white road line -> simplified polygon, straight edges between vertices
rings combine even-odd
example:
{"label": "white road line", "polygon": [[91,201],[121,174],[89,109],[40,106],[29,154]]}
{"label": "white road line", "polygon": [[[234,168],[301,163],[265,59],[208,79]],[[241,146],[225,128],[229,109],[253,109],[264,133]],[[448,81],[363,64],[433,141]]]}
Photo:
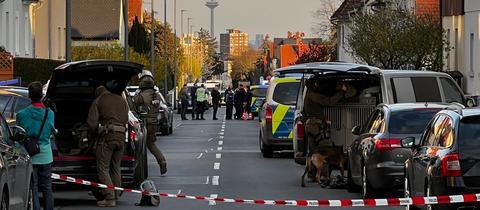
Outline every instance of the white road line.
{"label": "white road line", "polygon": [[207,184],[207,186],[210,182],[210,176],[207,176],[207,180],[205,184]]}
{"label": "white road line", "polygon": [[221,159],[222,154],[218,153],[216,155],[216,159]]}
{"label": "white road line", "polygon": [[221,147],[223,145],[223,141],[219,141],[218,143]]}
{"label": "white road line", "polygon": [[217,151],[221,151],[223,148],[222,147],[218,147],[217,150]]}
{"label": "white road line", "polygon": [[224,139],[224,136],[219,136],[219,139]]}
{"label": "white road line", "polygon": [[182,191],[180,189],[177,194],[177,195],[181,194]]}
{"label": "white road line", "polygon": [[214,165],[214,170],[219,170],[220,168],[220,163],[219,162],[215,162]]}
{"label": "white road line", "polygon": [[221,128],[221,132],[224,132],[226,130],[222,129]]}
{"label": "white road line", "polygon": [[214,185],[218,186],[219,184],[219,176],[213,176],[212,179],[212,185]]}
{"label": "white road line", "polygon": [[211,138],[207,140],[209,142],[213,140],[215,138]]}
{"label": "white road line", "polygon": [[196,158],[196,159],[200,159],[203,155],[203,153],[200,153]]}
{"label": "white road line", "polygon": [[217,134],[221,135],[224,135],[224,132],[220,132]]}
{"label": "white road line", "polygon": [[173,128],[176,129],[182,125],[182,123],[179,123]]}
{"label": "white road line", "polygon": [[[218,194],[212,194],[211,193],[210,198],[217,198],[218,196]],[[211,200],[209,201],[209,205],[216,205],[216,202]]]}

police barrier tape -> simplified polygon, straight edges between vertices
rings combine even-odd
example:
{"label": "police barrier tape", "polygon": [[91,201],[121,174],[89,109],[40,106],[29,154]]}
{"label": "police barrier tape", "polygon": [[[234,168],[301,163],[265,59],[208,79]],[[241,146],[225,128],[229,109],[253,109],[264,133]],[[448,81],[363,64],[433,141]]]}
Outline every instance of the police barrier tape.
{"label": "police barrier tape", "polygon": [[201,196],[195,196],[180,194],[156,193],[112,186],[84,180],[62,175],[52,173],[51,178],[72,183],[105,189],[109,189],[145,195],[150,195],[163,197],[187,199],[192,200],[196,200],[211,201],[229,203],[241,203],[248,204],[269,205],[294,206],[317,207],[371,207],[394,206],[420,205],[441,204],[465,203],[480,202],[480,194],[475,194],[453,195],[423,197],[403,198],[371,199],[352,199],[330,200],[260,200],[238,199],[234,199],[217,197],[217,198]]}

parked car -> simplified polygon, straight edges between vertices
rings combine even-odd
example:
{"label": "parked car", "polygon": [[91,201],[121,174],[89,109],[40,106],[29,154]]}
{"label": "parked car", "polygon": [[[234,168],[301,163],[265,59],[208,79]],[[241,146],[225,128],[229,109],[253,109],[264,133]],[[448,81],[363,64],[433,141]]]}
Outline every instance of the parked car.
{"label": "parked car", "polygon": [[264,157],[271,157],[274,151],[287,150],[292,150],[292,131],[294,116],[295,103],[300,83],[300,77],[273,77],[271,83],[267,91],[265,102],[263,105],[260,117],[260,126],[259,143],[260,149]]}
{"label": "parked car", "polygon": [[0,186],[0,209],[16,209],[20,210],[27,209],[33,209],[33,170],[30,157],[21,142],[25,141],[26,134],[25,130],[17,126],[9,126],[5,118],[0,114]]}
{"label": "parked car", "polygon": [[[479,153],[480,149],[480,109],[465,109],[461,106],[455,106],[450,109],[439,112],[428,125],[421,139],[413,137],[409,137],[402,139],[401,143],[402,147],[412,149],[414,155],[405,162],[405,181],[404,188],[406,197],[425,196],[454,195],[477,193],[480,188],[480,157]],[[462,203],[458,204],[427,205],[426,209],[440,210],[461,209],[477,209],[480,207],[479,203]],[[407,209],[415,207],[410,205]]]}
{"label": "parked car", "polygon": [[[295,162],[299,164],[305,164],[306,145],[308,145],[308,136],[304,135],[304,125],[308,119],[325,116],[327,121],[331,122],[331,137],[337,145],[349,146],[355,137],[350,132],[355,125],[363,125],[368,118],[369,113],[379,104],[383,103],[387,104],[421,102],[434,102],[445,103],[456,102],[464,104],[474,104],[472,99],[466,97],[460,88],[448,74],[438,72],[403,70],[381,70],[375,67],[356,64],[328,62],[318,62],[291,66],[275,70],[275,75],[303,74],[296,104],[293,142]],[[354,89],[355,94],[348,99],[344,99],[332,106],[324,106],[322,110],[317,107],[310,107],[305,101],[314,99],[318,94],[332,95],[331,90],[335,91],[336,87],[339,83],[344,84]],[[319,113],[307,113],[307,110],[314,110]]]}
{"label": "parked car", "polygon": [[168,135],[173,133],[173,113],[174,111],[170,104],[166,101],[162,94],[160,93],[161,98],[160,107],[158,118],[157,118],[159,122],[158,131],[159,132],[163,135]]}
{"label": "parked car", "polygon": [[7,121],[9,125],[16,125],[16,113],[31,104],[31,100],[28,97],[28,89],[19,87],[0,87],[0,111]]}
{"label": "parked car", "polygon": [[[50,82],[44,100],[55,112],[55,126],[59,130],[55,141],[59,151],[54,156],[52,172],[69,176],[77,177],[83,179],[97,181],[98,177],[96,166],[96,159],[91,149],[85,149],[81,150],[78,141],[76,141],[78,132],[77,128],[84,126],[87,118],[89,109],[91,104],[95,98],[95,90],[99,85],[103,85],[111,92],[115,94],[122,94],[125,90],[130,79],[141,71],[143,67],[142,65],[129,62],[100,60],[82,61],[63,64],[55,69],[52,74]],[[148,175],[145,128],[138,120],[132,120],[133,113],[130,113],[128,131],[126,132],[125,149],[121,164],[122,170],[121,170],[123,186],[132,186],[141,183]],[[97,190],[92,190],[94,196],[100,196]],[[89,139],[88,144],[94,144],[94,141]]]}
{"label": "parked car", "polygon": [[374,110],[368,119],[367,123],[361,126],[355,126],[352,131],[354,135],[358,136],[347,149],[348,165],[348,191],[353,192],[360,188],[364,198],[374,197],[382,192],[386,192],[389,190],[397,190],[403,188],[404,168],[404,162],[412,155],[409,149],[401,148],[400,139],[411,136],[419,138],[428,124],[435,114],[448,106],[434,103],[401,103],[391,105],[381,104]]}
{"label": "parked car", "polygon": [[253,117],[257,117],[259,116],[259,112],[262,107],[264,102],[265,102],[266,95],[268,88],[268,86],[266,85],[259,85],[255,86],[251,86],[250,89],[250,90],[252,94],[252,101],[250,105],[250,109],[253,116]]}

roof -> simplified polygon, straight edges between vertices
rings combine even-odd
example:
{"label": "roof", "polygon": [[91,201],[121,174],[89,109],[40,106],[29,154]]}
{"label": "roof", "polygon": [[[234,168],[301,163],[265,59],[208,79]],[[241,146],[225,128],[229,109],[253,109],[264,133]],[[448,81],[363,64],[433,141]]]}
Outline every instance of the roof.
{"label": "roof", "polygon": [[61,65],[54,69],[57,71],[59,70],[63,70],[76,67],[81,67],[92,66],[101,65],[122,66],[129,67],[135,69],[143,69],[143,65],[132,62],[125,61],[107,60],[86,60],[82,61],[79,61],[67,63]]}
{"label": "roof", "polygon": [[362,4],[362,0],[344,0],[344,1],[339,7],[333,14],[330,19],[332,20],[330,21],[341,20],[345,20],[349,19],[349,13],[360,6]]}
{"label": "roof", "polygon": [[401,76],[407,74],[425,75],[442,75],[447,76],[449,75],[443,72],[426,71],[422,70],[384,70],[383,69],[382,74],[386,75],[395,76]]}
{"label": "roof", "polygon": [[364,72],[378,72],[381,70],[376,67],[358,64],[349,63],[335,62],[314,62],[312,63],[308,63],[304,64],[294,65],[278,69],[274,71],[276,74],[299,73],[306,73],[327,72],[331,71],[334,72],[357,72],[355,71]]}
{"label": "roof", "polygon": [[106,40],[119,39],[120,22],[121,14],[121,1],[115,0],[83,0],[79,1],[72,1],[72,39],[77,40]]}
{"label": "roof", "polygon": [[251,86],[250,89],[256,89],[267,88],[270,86],[266,85],[253,85],[255,86]]}
{"label": "roof", "polygon": [[427,103],[421,102],[423,103],[407,103],[387,104],[382,104],[378,106],[381,107],[386,107],[391,110],[396,111],[406,110],[417,109],[443,109],[449,107],[449,104],[441,103]]}
{"label": "roof", "polygon": [[16,96],[19,97],[28,97],[28,91],[26,92],[21,92],[13,91],[6,89],[0,89],[0,95]]}
{"label": "roof", "polygon": [[271,81],[272,85],[274,83],[278,84],[281,83],[287,83],[300,82],[301,78],[301,77],[273,77]]}

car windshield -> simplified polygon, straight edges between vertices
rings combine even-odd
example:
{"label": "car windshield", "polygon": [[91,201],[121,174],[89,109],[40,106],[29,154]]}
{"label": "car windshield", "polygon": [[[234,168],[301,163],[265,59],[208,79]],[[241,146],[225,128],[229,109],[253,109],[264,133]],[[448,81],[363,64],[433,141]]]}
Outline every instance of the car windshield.
{"label": "car windshield", "polygon": [[390,114],[389,126],[388,129],[390,133],[395,134],[419,134],[423,132],[426,126],[437,112],[440,110],[438,109],[414,109],[410,110],[395,111]]}
{"label": "car windshield", "polygon": [[299,84],[301,83],[295,82],[289,82],[287,83],[280,83],[276,85],[273,95],[273,100],[278,103],[286,105],[294,105],[296,102],[298,92]]}
{"label": "car windshield", "polygon": [[266,96],[267,88],[252,88],[252,90],[251,91],[253,96],[256,97],[264,97]]}
{"label": "car windshield", "polygon": [[480,146],[480,116],[478,117],[471,117],[465,118],[461,121],[459,125],[458,140],[459,147],[464,148],[475,148],[477,151]]}

